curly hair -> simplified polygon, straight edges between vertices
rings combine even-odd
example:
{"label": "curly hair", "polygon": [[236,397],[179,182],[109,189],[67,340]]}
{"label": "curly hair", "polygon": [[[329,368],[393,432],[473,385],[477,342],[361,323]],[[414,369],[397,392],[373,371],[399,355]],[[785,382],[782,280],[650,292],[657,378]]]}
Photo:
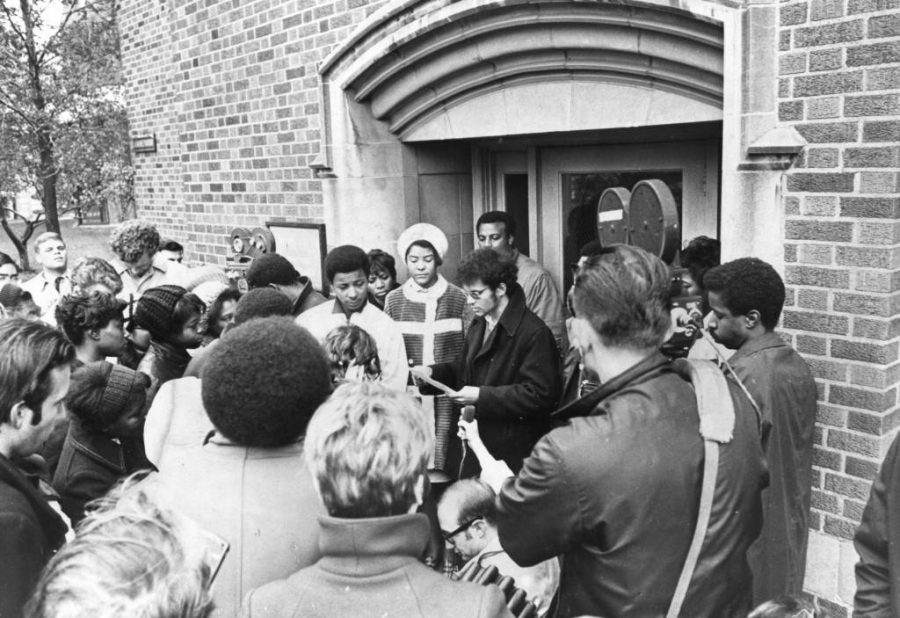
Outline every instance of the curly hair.
{"label": "curly hair", "polygon": [[156,253],[160,244],[160,235],[156,227],[149,222],[138,220],[132,220],[121,223],[112,233],[110,239],[110,245],[113,252],[123,261],[130,262],[137,260],[147,250],[152,254]]}
{"label": "curly hair", "polygon": [[687,269],[695,283],[701,286],[704,274],[710,269],[720,264],[721,244],[719,240],[703,236],[698,236],[690,241],[681,253],[681,265]]}
{"label": "curly hair", "polygon": [[108,289],[115,296],[123,290],[123,281],[112,265],[107,261],[98,257],[82,257],[74,265],[71,272],[71,279],[74,290],[84,293],[89,293],[94,286],[101,285]]}
{"label": "curly hair", "polygon": [[327,334],[324,344],[324,348],[330,361],[333,383],[337,384],[345,381],[349,367],[360,367],[362,371],[362,378],[369,381],[376,381],[381,378],[382,370],[376,343],[368,332],[355,325],[351,324],[338,326]]}
{"label": "curly hair", "polygon": [[88,294],[79,294],[67,295],[60,300],[55,310],[55,316],[58,325],[71,343],[77,346],[83,344],[86,333],[92,330],[105,328],[113,319],[123,320],[123,311],[127,304],[111,295],[100,291],[94,291]]}
{"label": "curly hair", "polygon": [[380,517],[404,514],[417,502],[416,486],[425,475],[432,446],[432,437],[426,425],[424,411],[409,394],[388,388],[377,382],[348,382],[338,387],[330,398],[317,410],[308,426],[305,442],[305,458],[317,484],[321,498],[329,514],[335,517],[352,518]]}
{"label": "curly hair", "polygon": [[[146,399],[146,392],[150,385],[150,378],[145,374],[128,369],[122,366],[118,368],[107,361],[97,361],[79,367],[72,372],[70,387],[65,400],[67,408],[82,424],[86,429],[96,432],[103,432],[139,401],[143,404]],[[127,372],[126,380],[131,380],[126,399],[116,400],[118,405],[110,405],[104,398],[104,394],[110,382],[110,376],[114,370],[120,372]]]}
{"label": "curly hair", "polygon": [[461,284],[466,285],[481,281],[495,291],[501,284],[505,284],[508,291],[515,284],[518,270],[515,262],[501,258],[496,252],[488,248],[484,248],[473,251],[465,258],[458,268],[458,278]]}
{"label": "curly hair", "polygon": [[761,325],[768,330],[774,329],[778,322],[784,304],[786,291],[782,278],[771,265],[757,258],[746,257],[734,260],[713,268],[706,272],[703,278],[703,286],[707,291],[718,295],[728,310],[735,316],[746,315],[753,310],[759,311]]}
{"label": "curly hair", "polygon": [[670,325],[670,279],[668,267],[657,257],[639,248],[615,243],[604,248],[603,252],[588,258],[579,268],[575,276],[572,294],[575,315],[586,319],[605,345],[640,350],[659,347],[664,341]]}
{"label": "curly hair", "polygon": [[199,528],[163,500],[163,491],[156,485],[140,482],[142,473],[136,473],[93,504],[97,507],[78,526],[74,540],[64,546],[47,565],[25,612],[28,618],[73,618],[77,617],[112,618],[120,616],[203,618],[211,612],[213,604],[209,590],[212,576],[205,549],[208,542]]}

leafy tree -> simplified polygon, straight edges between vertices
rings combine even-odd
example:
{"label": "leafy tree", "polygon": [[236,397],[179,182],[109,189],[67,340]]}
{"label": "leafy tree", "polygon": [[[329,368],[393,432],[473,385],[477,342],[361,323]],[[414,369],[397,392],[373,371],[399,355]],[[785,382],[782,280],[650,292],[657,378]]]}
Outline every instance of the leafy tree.
{"label": "leafy tree", "polygon": [[[115,0],[0,0],[0,138],[0,191],[2,212],[24,220],[24,232],[16,237],[5,220],[2,225],[19,252],[23,267],[27,267],[27,241],[36,228],[44,224],[49,231],[60,232],[59,213],[79,208],[82,212],[110,203],[127,212],[133,207],[132,177],[126,118]],[[29,185],[41,199],[42,212],[30,218],[14,212],[8,196]]]}

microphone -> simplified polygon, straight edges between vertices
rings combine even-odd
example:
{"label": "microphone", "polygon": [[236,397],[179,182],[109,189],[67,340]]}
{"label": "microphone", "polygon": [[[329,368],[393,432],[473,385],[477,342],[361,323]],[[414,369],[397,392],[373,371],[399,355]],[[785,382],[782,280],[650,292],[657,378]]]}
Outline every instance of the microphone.
{"label": "microphone", "polygon": [[[461,415],[462,421],[471,422],[475,420],[475,414],[476,410],[475,406],[470,404],[463,407]],[[461,478],[463,467],[467,454],[467,440],[462,439],[462,454],[458,471],[457,478]]]}

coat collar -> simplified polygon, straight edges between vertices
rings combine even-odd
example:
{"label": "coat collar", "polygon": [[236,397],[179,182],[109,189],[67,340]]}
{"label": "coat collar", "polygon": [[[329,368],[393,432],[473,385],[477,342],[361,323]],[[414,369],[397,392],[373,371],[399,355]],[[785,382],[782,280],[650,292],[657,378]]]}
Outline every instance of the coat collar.
{"label": "coat collar", "polygon": [[773,331],[769,331],[760,336],[745,342],[735,353],[728,362],[732,362],[736,359],[750,355],[766,349],[781,347],[786,347],[787,344]]}
{"label": "coat collar", "polygon": [[48,545],[53,548],[59,547],[64,541],[68,526],[38,489],[37,484],[28,477],[11,461],[4,456],[0,454],[0,483],[5,483],[22,494],[30,504],[47,539]]}
{"label": "coat collar", "polygon": [[331,573],[369,576],[390,572],[412,562],[416,562],[425,549],[429,539],[429,519],[423,514],[408,514],[389,517],[354,519],[319,516],[320,533],[319,544],[323,557],[317,565],[322,569]]}
{"label": "coat collar", "polygon": [[590,416],[597,405],[623,388],[643,382],[664,372],[671,371],[671,360],[659,352],[655,352],[635,365],[603,384],[583,397],[567,405],[553,413],[554,420],[564,420],[575,417]]}
{"label": "coat collar", "polygon": [[73,418],[69,430],[69,437],[74,448],[95,462],[109,469],[122,475],[128,473],[124,454],[123,446],[107,436],[86,430],[78,420]]}
{"label": "coat collar", "polygon": [[484,331],[486,327],[486,321],[483,316],[475,318],[470,329],[471,336],[479,344],[484,340],[484,345],[477,345],[471,347],[469,353],[469,360],[473,361],[486,354],[493,348],[502,329],[509,338],[514,337],[522,321],[527,309],[523,289],[515,282],[510,288],[509,301],[506,308],[501,315],[497,323],[485,342],[484,338]]}

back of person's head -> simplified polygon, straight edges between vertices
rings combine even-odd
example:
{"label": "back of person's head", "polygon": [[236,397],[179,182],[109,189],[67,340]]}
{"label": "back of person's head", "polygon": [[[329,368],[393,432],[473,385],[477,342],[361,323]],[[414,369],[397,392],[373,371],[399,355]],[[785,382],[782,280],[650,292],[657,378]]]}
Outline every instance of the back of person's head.
{"label": "back of person's head", "polygon": [[234,314],[234,325],[237,326],[255,318],[278,316],[291,316],[292,305],[290,300],[283,294],[273,288],[265,287],[251,289],[238,300]]}
{"label": "back of person's head", "polygon": [[153,339],[160,341],[165,341],[174,333],[180,331],[187,322],[195,315],[200,316],[205,310],[205,305],[197,296],[176,285],[162,285],[148,290],[142,295],[137,304],[134,314],[134,323],[148,331]]}
{"label": "back of person's head", "polygon": [[497,289],[500,284],[504,284],[508,291],[516,281],[518,269],[515,262],[501,258],[496,252],[488,248],[482,248],[474,251],[465,258],[458,268],[458,278],[461,284],[468,285],[481,281],[492,289]]}
{"label": "back of person's head", "polygon": [[516,225],[515,220],[510,213],[503,211],[489,211],[482,214],[477,221],[476,226],[476,234],[483,224],[503,224],[507,236],[516,237]]}
{"label": "back of person's head", "polygon": [[73,370],[69,389],[65,399],[67,410],[78,419],[85,428],[95,432],[104,432],[126,412],[134,406],[145,402],[147,389],[150,385],[150,377],[119,364],[114,365],[106,361],[97,361],[80,366]]}
{"label": "back of person's head", "polygon": [[219,343],[212,349],[202,374],[202,399],[209,418],[218,432],[237,444],[254,447],[272,447],[292,443],[302,436],[313,413],[331,392],[330,368],[323,349],[311,334],[288,318],[271,317],[251,320],[232,329],[220,338]]}
{"label": "back of person's head", "polygon": [[757,258],[747,257],[734,260],[708,270],[704,276],[702,285],[708,292],[716,293],[727,308],[735,316],[746,315],[753,310],[759,311],[761,325],[768,330],[774,329],[781,314],[785,299],[785,287],[782,279],[771,265]]}
{"label": "back of person's head", "polygon": [[497,512],[496,501],[496,495],[491,487],[479,479],[464,479],[450,485],[442,494],[439,504],[439,508],[452,508],[457,514],[458,522],[467,522],[480,518],[492,526],[496,525]]}
{"label": "back of person's head", "polygon": [[40,308],[36,303],[30,293],[15,283],[5,283],[0,288],[0,305],[7,316],[39,319],[41,314]]}
{"label": "back of person's head", "polygon": [[579,250],[579,257],[588,258],[602,253],[604,248],[603,244],[599,239],[595,239],[583,244]]}
{"label": "back of person's head", "polygon": [[75,357],[74,348],[60,332],[42,323],[13,318],[0,322],[0,408],[0,423],[9,423],[11,410],[18,402],[24,402],[33,412],[32,420],[35,425],[41,421],[41,408],[53,385],[50,376],[52,370],[68,365]]}
{"label": "back of person's head", "polygon": [[310,421],[304,445],[306,461],[313,475],[326,510],[334,517],[351,518],[381,517],[405,514],[421,500],[427,466],[432,447],[432,438],[426,426],[424,412],[417,402],[406,393],[388,388],[377,382],[355,382],[342,384],[319,409]]}
{"label": "back of person's head", "polygon": [[277,253],[267,253],[253,259],[245,274],[245,278],[250,289],[276,285],[287,286],[297,284],[301,278],[300,274],[287,258]]}
{"label": "back of person's head", "polygon": [[397,278],[395,257],[380,249],[374,249],[369,251],[367,255],[369,260],[369,269],[367,274],[371,275],[388,274],[394,282]]}
{"label": "back of person's head", "polygon": [[356,366],[361,368],[364,380],[378,380],[382,374],[382,370],[376,342],[368,332],[353,324],[338,326],[327,334],[324,344],[324,348],[330,362],[333,382],[340,382],[346,377],[351,366]]}
{"label": "back of person's head", "polygon": [[183,252],[184,248],[182,244],[172,239],[165,238],[167,239],[161,239],[159,247],[159,250],[169,251],[176,252]]}
{"label": "back of person's head", "polygon": [[130,262],[137,260],[146,250],[151,255],[155,254],[158,250],[160,242],[160,236],[156,227],[149,222],[138,220],[131,220],[120,223],[113,231],[110,238],[110,246],[112,250],[121,260]]}
{"label": "back of person's head", "polygon": [[576,317],[586,319],[605,345],[640,350],[659,347],[665,340],[671,321],[669,307],[670,280],[668,267],[657,257],[637,247],[615,244],[605,248],[602,253],[589,258],[580,266],[575,276],[572,294],[573,305]]}
{"label": "back of person's head", "polygon": [[74,294],[63,297],[59,302],[55,310],[57,324],[71,342],[77,346],[83,343],[88,332],[103,329],[113,320],[123,320],[123,311],[127,304],[106,292],[94,291],[87,294]]}
{"label": "back of person's head", "polygon": [[107,291],[115,296],[123,290],[123,281],[112,265],[107,261],[98,257],[82,257],[76,262],[71,271],[70,276],[74,292],[89,293],[95,288]]}
{"label": "back of person's head", "polygon": [[25,612],[26,618],[116,618],[127,616],[146,618],[205,618],[214,607],[209,592],[212,574],[207,559],[207,543],[200,529],[164,502],[153,488],[139,483],[132,477],[95,503],[98,507],[89,513],[77,528],[75,539],[63,547],[47,565]]}
{"label": "back of person's head", "polygon": [[701,285],[705,273],[710,269],[720,264],[721,244],[719,240],[703,236],[698,236],[690,241],[686,247],[681,251],[681,265],[686,268],[697,285]]}
{"label": "back of person's head", "polygon": [[339,273],[352,273],[358,270],[362,270],[367,276],[369,272],[369,260],[367,254],[359,247],[352,245],[343,245],[331,250],[327,255],[324,263],[325,273],[329,282],[333,282],[335,275]]}

